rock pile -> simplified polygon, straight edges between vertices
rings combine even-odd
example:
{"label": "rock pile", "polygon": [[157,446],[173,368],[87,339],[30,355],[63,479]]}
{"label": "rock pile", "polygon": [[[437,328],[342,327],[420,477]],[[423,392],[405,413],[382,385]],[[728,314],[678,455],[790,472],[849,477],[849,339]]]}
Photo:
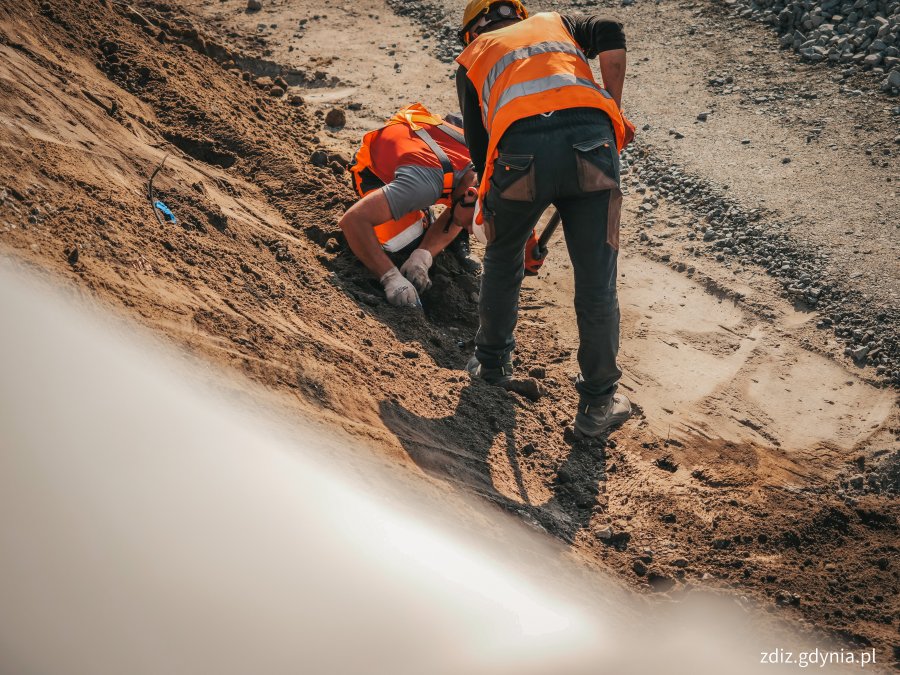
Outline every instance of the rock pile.
{"label": "rock pile", "polygon": [[843,67],[845,77],[860,71],[869,71],[879,78],[881,90],[892,95],[900,94],[900,0],[737,0],[736,4],[742,16],[772,25],[781,36],[780,42],[783,48],[793,48],[805,60],[811,62],[825,62]]}
{"label": "rock pile", "polygon": [[434,56],[444,63],[451,63],[461,51],[461,47],[457,34],[457,26],[458,16],[452,16],[442,8],[432,3],[418,0],[388,0],[388,4],[395,13],[401,16],[407,16],[421,24],[426,31],[421,37],[435,40]]}
{"label": "rock pile", "polygon": [[[829,255],[807,243],[801,245],[790,236],[787,223],[777,221],[769,214],[759,209],[747,209],[704,179],[691,174],[639,147],[624,152],[622,167],[631,169],[631,186],[646,195],[639,210],[645,216],[657,207],[660,198],[682,206],[694,215],[687,238],[698,243],[692,247],[695,255],[708,255],[718,261],[760,266],[781,283],[785,297],[817,310],[821,317],[817,324],[820,329],[832,331],[845,354],[860,365],[874,366],[877,376],[896,387],[900,385],[900,312],[895,308],[874,303],[829,270]],[[653,246],[653,239],[642,232],[641,242]]]}

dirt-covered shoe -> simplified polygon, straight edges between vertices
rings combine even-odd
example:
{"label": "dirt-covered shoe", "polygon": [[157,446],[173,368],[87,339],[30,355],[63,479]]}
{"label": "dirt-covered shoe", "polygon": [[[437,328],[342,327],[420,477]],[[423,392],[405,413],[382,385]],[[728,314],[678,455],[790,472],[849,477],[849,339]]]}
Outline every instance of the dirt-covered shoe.
{"label": "dirt-covered shoe", "polygon": [[482,269],[482,264],[478,256],[471,253],[470,246],[469,235],[467,231],[462,231],[447,247],[447,251],[451,253],[460,264],[464,271],[474,275],[480,273]]}
{"label": "dirt-covered shoe", "polygon": [[607,403],[595,406],[587,404],[580,405],[574,424],[576,431],[585,436],[592,437],[599,436],[611,428],[624,422],[631,417],[631,405],[629,399],[622,394],[616,393]]}
{"label": "dirt-covered shoe", "polygon": [[477,357],[473,355],[467,364],[466,369],[472,379],[480,379],[491,385],[504,387],[512,381],[513,367],[511,361],[506,361],[498,368],[486,368],[478,361]]}

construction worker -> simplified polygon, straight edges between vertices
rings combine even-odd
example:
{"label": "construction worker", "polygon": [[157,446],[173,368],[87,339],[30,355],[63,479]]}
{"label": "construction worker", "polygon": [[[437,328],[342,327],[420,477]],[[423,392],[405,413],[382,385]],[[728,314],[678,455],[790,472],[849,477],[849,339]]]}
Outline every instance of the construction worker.
{"label": "construction worker", "polygon": [[[523,249],[541,214],[551,203],[559,210],[575,277],[575,304],[580,342],[578,360],[581,372],[575,383],[581,399],[574,426],[581,435],[598,436],[631,415],[630,401],[616,391],[621,372],[617,366],[620,316],[616,291],[618,236],[621,195],[619,187],[619,151],[631,140],[635,129],[620,112],[626,64],[625,38],[621,24],[600,18],[541,13],[530,17],[521,1],[472,0],[465,9],[460,37],[465,49],[458,58],[457,84],[467,144],[481,181],[479,221],[488,238],[482,278],[475,352],[467,367],[471,376],[502,387],[510,381],[519,291],[524,274]],[[598,57],[603,86],[595,82],[588,59]]]}
{"label": "construction worker", "polygon": [[[477,197],[476,178],[461,129],[451,125],[418,104],[413,104],[396,113],[385,126],[366,135],[351,167],[355,188],[362,198],[346,212],[339,223],[351,250],[382,283],[389,303],[398,306],[421,306],[419,295],[431,287],[429,272],[434,256],[452,244],[457,256],[469,271],[480,269],[480,264],[468,251],[468,232],[461,226],[470,222]],[[448,208],[431,224],[431,206],[441,203]]]}

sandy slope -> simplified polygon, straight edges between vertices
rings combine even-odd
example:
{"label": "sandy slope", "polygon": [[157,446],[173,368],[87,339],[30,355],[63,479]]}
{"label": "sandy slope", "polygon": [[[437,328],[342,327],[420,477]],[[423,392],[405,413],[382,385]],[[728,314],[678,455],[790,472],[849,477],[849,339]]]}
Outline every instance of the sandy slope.
{"label": "sandy slope", "polygon": [[[137,3],[140,12],[115,4],[76,8],[71,2],[4,4],[0,18],[0,126],[1,246],[170,336],[215,363],[237,369],[273,389],[287,405],[308,409],[380,444],[386,456],[418,473],[476,492],[568,543],[587,563],[604,565],[642,590],[685,592],[701,582],[740,589],[745,601],[878,648],[883,662],[889,660],[897,623],[897,481],[897,412],[893,393],[874,386],[871,372],[850,370],[810,324],[813,318],[782,300],[772,280],[752,269],[733,270],[701,257],[675,272],[683,246],[672,238],[642,255],[632,229],[622,264],[624,385],[642,411],[605,445],[577,442],[571,435],[575,343],[570,316],[570,274],[559,246],[541,277],[529,282],[524,294],[518,363],[523,373],[541,365],[546,395],[536,401],[468,382],[459,370],[471,348],[476,284],[444,260],[424,318],[393,310],[343,245],[335,221],[352,196],[339,166],[313,166],[313,149],[348,153],[364,131],[405,102],[421,98],[441,111],[455,107],[449,66],[432,58],[434,39],[375,0],[324,9],[310,2],[269,2],[261,13],[247,14],[238,0],[202,3],[184,3],[202,18],[191,18],[162,3]],[[159,227],[146,204],[146,178],[166,152],[173,154],[156,185],[181,222]],[[296,107],[241,79],[281,72],[306,104]],[[320,119],[333,104],[352,105],[345,129],[327,129]],[[629,196],[630,222],[636,222],[640,196]]]}

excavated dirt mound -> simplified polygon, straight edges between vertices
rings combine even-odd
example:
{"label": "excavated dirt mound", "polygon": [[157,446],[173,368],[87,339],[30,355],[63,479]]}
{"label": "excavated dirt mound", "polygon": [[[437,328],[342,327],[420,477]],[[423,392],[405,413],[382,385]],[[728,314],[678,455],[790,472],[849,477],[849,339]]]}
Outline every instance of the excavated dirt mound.
{"label": "excavated dirt mound", "polygon": [[[223,20],[210,24],[170,3],[20,0],[0,2],[0,251],[31,263],[97,300],[155,329],[215,365],[232,369],[266,385],[295,410],[311,411],[381,447],[386,458],[424,476],[475,492],[567,543],[587,564],[605,567],[636,588],[674,598],[700,584],[735,590],[736,601],[794,619],[799,625],[859,645],[875,645],[882,665],[895,658],[900,582],[898,559],[898,421],[894,397],[792,336],[805,320],[764,276],[737,295],[713,269],[672,269],[676,260],[639,254],[639,233],[630,233],[622,271],[624,389],[634,398],[638,414],[609,440],[582,442],[572,435],[576,338],[571,313],[571,278],[562,249],[523,291],[516,360],[520,378],[509,392],[470,382],[461,369],[472,349],[477,281],[442,256],[423,313],[396,310],[385,303],[378,285],[348,252],[336,221],[354,198],[344,171],[348,141],[323,121],[335,98],[347,95],[364,120],[383,118],[397,102],[364,97],[365,79],[354,63],[280,62],[258,37]],[[413,31],[380,2],[368,13],[349,10],[327,30]],[[155,194],[178,220],[158,222],[148,199],[148,178],[169,155],[154,181]],[[277,22],[232,3],[214,3],[268,30]],[[372,67],[397,70],[386,48]],[[320,14],[309,1],[282,10]],[[641,199],[630,196],[629,219],[637,220]],[[302,45],[309,22],[291,28]],[[364,123],[350,114],[348,134]]]}

